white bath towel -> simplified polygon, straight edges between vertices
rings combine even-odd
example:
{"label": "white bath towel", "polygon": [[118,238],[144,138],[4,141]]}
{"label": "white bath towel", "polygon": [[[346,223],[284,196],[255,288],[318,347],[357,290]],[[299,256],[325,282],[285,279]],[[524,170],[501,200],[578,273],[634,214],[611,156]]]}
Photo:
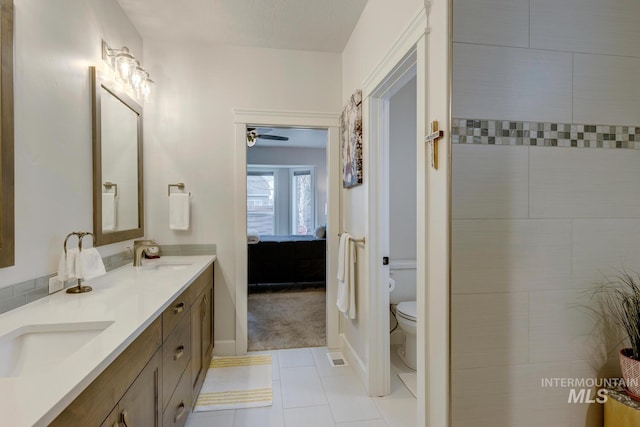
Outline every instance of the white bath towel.
{"label": "white bath towel", "polygon": [[99,252],[94,248],[88,248],[78,252],[77,259],[77,277],[87,280],[106,274],[106,270]]}
{"label": "white bath towel", "polygon": [[348,233],[343,233],[340,240],[338,259],[338,286],[337,307],[348,319],[356,319],[355,270],[356,256],[355,249],[355,245]]}
{"label": "white bath towel", "polygon": [[68,249],[66,255],[64,251],[61,252],[61,255],[59,260],[57,280],[63,282],[75,279],[77,277],[76,272],[76,268],[78,249],[73,247],[72,249]]}
{"label": "white bath towel", "polygon": [[256,230],[252,229],[248,229],[247,232],[247,236],[248,244],[254,244],[259,243],[260,239],[259,232]]}
{"label": "white bath towel", "polygon": [[169,228],[175,230],[188,230],[189,228],[190,195],[187,193],[171,193],[169,197]]}
{"label": "white bath towel", "polygon": [[102,231],[112,231],[116,229],[116,202],[115,193],[102,193]]}

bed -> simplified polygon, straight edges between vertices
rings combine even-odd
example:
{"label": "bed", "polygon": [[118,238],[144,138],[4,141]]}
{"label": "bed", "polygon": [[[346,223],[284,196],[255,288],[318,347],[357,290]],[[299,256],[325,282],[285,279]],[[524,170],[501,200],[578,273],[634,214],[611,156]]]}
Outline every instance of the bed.
{"label": "bed", "polygon": [[289,236],[260,236],[259,243],[248,244],[248,279],[249,285],[308,285],[313,286],[324,285],[326,268],[326,239],[307,236],[293,235]]}

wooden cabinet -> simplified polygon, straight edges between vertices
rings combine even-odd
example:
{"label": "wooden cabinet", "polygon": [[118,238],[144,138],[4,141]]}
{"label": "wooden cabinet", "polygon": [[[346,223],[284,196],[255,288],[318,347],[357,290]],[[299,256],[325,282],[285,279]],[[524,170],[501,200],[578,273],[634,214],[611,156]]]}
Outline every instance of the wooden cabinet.
{"label": "wooden cabinet", "polygon": [[151,325],[74,400],[50,425],[57,426],[144,427],[183,427],[192,409],[206,375],[213,348],[213,266],[210,266],[153,321]]}
{"label": "wooden cabinet", "polygon": [[191,316],[193,351],[192,359],[191,376],[194,405],[205,378],[209,366],[213,348],[213,277],[205,286],[197,297],[192,307],[192,312]]}

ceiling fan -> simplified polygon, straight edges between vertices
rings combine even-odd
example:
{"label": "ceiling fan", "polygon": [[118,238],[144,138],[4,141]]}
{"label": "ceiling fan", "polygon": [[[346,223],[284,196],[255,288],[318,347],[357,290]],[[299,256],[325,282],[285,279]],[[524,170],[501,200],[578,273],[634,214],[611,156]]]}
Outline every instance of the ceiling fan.
{"label": "ceiling fan", "polygon": [[280,136],[276,135],[267,135],[274,129],[264,128],[259,128],[247,127],[247,145],[252,148],[256,143],[258,139],[270,140],[281,141],[288,141],[289,137]]}

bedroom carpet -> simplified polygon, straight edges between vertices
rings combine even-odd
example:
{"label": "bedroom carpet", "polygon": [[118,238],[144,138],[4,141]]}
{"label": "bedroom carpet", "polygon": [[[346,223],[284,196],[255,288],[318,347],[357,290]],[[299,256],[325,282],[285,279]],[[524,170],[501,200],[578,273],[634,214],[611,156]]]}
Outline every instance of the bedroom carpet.
{"label": "bedroom carpet", "polygon": [[250,294],[248,298],[248,350],[252,351],[325,346],[326,342],[325,311],[325,290],[308,290],[293,292],[275,292]]}

